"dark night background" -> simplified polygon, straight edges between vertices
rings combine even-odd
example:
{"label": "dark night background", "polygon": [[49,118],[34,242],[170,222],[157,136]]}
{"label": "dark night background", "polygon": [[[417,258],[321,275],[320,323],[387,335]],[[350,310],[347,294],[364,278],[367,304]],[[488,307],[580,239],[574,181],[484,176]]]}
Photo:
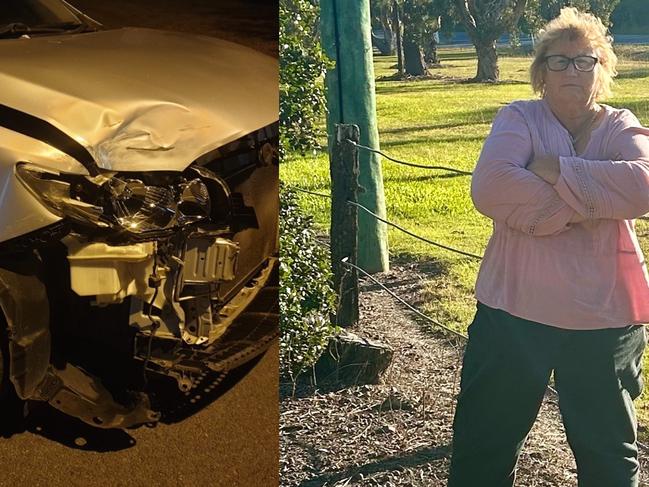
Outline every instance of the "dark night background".
{"label": "dark night background", "polygon": [[268,0],[112,0],[70,0],[70,3],[108,28],[127,26],[147,27],[197,33],[213,36],[232,41],[254,48],[277,58],[278,48],[278,1]]}

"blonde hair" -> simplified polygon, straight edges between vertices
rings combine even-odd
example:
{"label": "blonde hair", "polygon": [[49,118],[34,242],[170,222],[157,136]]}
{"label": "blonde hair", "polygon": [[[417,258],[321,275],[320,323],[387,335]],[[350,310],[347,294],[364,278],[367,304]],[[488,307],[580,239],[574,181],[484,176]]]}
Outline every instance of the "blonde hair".
{"label": "blonde hair", "polygon": [[535,50],[535,58],[530,68],[530,74],[532,87],[535,93],[543,95],[545,88],[544,76],[546,71],[545,60],[548,51],[555,42],[562,40],[574,41],[579,40],[587,41],[595,51],[600,65],[596,72],[595,90],[595,99],[601,99],[610,96],[613,79],[617,74],[616,68],[617,58],[612,47],[612,37],[608,35],[607,29],[597,17],[589,13],[581,12],[573,7],[563,7],[560,12],[559,16],[547,23],[545,27],[540,30]]}

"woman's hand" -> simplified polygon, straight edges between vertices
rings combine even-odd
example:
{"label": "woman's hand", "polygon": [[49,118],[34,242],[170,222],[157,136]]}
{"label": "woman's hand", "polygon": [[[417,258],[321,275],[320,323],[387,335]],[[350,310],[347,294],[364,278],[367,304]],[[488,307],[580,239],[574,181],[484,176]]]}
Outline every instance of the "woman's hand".
{"label": "woman's hand", "polygon": [[559,158],[555,156],[541,156],[533,159],[531,163],[527,165],[527,169],[550,184],[555,185],[560,175],[560,165]]}

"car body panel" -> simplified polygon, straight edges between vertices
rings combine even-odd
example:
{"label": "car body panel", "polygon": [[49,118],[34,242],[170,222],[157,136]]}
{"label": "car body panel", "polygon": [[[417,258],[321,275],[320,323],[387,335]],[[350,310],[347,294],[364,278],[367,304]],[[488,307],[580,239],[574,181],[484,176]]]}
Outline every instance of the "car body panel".
{"label": "car body panel", "polygon": [[20,398],[27,398],[33,395],[48,370],[50,358],[50,335],[48,301],[45,287],[39,278],[38,262],[32,261],[16,262],[12,269],[6,268],[0,269],[0,304],[11,339],[9,349],[11,354],[10,371],[11,379]]}
{"label": "car body panel", "polygon": [[2,99],[5,105],[47,121],[67,134],[88,149],[102,169],[117,171],[182,170],[199,156],[278,120],[278,65],[276,60],[246,47],[213,38],[139,28],[124,29],[58,36],[12,39],[0,41],[0,84],[3,88]]}
{"label": "car body panel", "polygon": [[30,161],[44,168],[74,173],[82,173],[86,171],[78,161],[47,144],[43,142],[16,132],[0,127],[0,195],[0,208],[8,208],[12,211],[0,211],[0,243],[57,222],[61,218],[52,213],[30,194],[23,184],[17,184],[14,174],[14,165],[16,161]]}

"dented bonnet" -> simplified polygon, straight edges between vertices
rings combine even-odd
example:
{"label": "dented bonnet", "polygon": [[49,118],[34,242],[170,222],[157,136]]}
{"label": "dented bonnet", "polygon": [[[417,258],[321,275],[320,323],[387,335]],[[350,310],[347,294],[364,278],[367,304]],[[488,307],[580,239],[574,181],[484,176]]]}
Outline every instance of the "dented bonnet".
{"label": "dented bonnet", "polygon": [[[278,65],[276,60],[251,49],[219,39],[138,28],[121,29],[63,36],[13,39],[0,41],[0,83],[3,87],[0,103],[10,108],[41,120],[64,133],[85,148],[99,168],[114,171],[181,171],[201,155],[276,121],[278,117]],[[27,135],[38,141],[40,131]],[[0,165],[16,162],[1,160]],[[8,124],[0,122],[0,131]]]}

